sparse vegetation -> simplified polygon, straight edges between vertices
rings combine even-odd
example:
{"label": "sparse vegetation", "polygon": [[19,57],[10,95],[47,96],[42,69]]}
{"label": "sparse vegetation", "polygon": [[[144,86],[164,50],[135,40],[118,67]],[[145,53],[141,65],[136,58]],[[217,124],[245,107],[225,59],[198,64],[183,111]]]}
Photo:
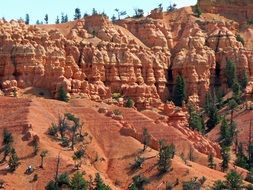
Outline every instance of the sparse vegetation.
{"label": "sparse vegetation", "polygon": [[[48,135],[52,136],[53,137],[57,140],[61,140],[61,144],[63,147],[67,147],[71,146],[72,151],[73,150],[76,143],[82,141],[84,137],[84,136],[82,133],[83,126],[84,124],[80,122],[80,119],[74,115],[70,113],[65,113],[63,117],[59,115],[58,124],[53,123],[49,129],[48,130]],[[58,138],[58,134],[59,132],[60,139]]]}
{"label": "sparse vegetation", "polygon": [[167,9],[168,12],[171,12],[177,9],[176,7],[178,6],[174,3],[172,4],[170,4]]}
{"label": "sparse vegetation", "polygon": [[117,8],[114,10],[116,11],[118,16],[118,20],[122,19],[121,18],[121,16],[123,16],[127,15],[127,12],[125,11],[121,11]]}
{"label": "sparse vegetation", "polygon": [[136,8],[138,9],[134,9],[135,14],[134,15],[135,18],[140,18],[144,16],[144,10],[142,9]]}

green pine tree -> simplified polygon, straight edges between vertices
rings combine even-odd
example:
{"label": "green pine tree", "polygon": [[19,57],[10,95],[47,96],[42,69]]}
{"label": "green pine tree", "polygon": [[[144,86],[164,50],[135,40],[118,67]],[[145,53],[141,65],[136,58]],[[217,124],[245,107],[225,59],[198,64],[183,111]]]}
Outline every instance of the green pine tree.
{"label": "green pine tree", "polygon": [[174,88],[173,101],[174,102],[176,106],[182,106],[184,99],[185,101],[186,95],[185,82],[182,76],[180,75],[178,75],[176,79],[176,83]]}
{"label": "green pine tree", "polygon": [[230,152],[230,148],[228,147],[223,146],[221,150],[221,155],[222,159],[221,166],[223,172],[225,172],[228,168],[229,167],[230,155],[229,150]]}
{"label": "green pine tree", "polygon": [[160,173],[161,174],[167,172],[171,170],[171,161],[174,157],[175,153],[175,148],[174,144],[168,145],[167,145],[162,141],[160,141],[159,159],[158,164],[158,169]]}
{"label": "green pine tree", "polygon": [[74,20],[77,20],[81,18],[81,12],[80,8],[76,8],[75,11]]}
{"label": "green pine tree", "polygon": [[201,115],[197,112],[195,111],[193,107],[189,107],[189,118],[188,120],[189,124],[189,128],[194,129],[192,130],[196,130],[202,133],[206,132],[205,131],[205,127],[204,127]]}
{"label": "green pine tree", "polygon": [[208,167],[212,169],[215,169],[216,167],[216,165],[214,161],[214,154],[213,153],[209,153],[208,156]]}
{"label": "green pine tree", "polygon": [[71,189],[72,190],[88,190],[88,186],[87,183],[83,177],[83,174],[78,171],[79,172],[76,172],[72,178],[70,183]]}
{"label": "green pine tree", "polygon": [[57,98],[58,100],[68,102],[69,100],[68,95],[67,97],[67,92],[65,90],[63,86],[61,86],[58,91],[58,92],[57,96],[58,94]]}
{"label": "green pine tree", "polygon": [[236,67],[233,61],[229,60],[228,59],[225,70],[225,74],[227,81],[228,88],[231,88],[236,80]]}
{"label": "green pine tree", "polygon": [[239,82],[242,89],[243,90],[246,88],[249,81],[249,79],[246,71],[245,70],[241,72],[239,78]]}
{"label": "green pine tree", "polygon": [[96,173],[96,176],[95,181],[96,185],[95,190],[111,190],[111,189],[108,185],[104,184],[104,183],[99,173]]}
{"label": "green pine tree", "polygon": [[248,169],[248,161],[247,157],[244,153],[243,149],[243,145],[244,144],[240,143],[239,142],[238,149],[236,156],[235,164],[240,167],[247,169]]}

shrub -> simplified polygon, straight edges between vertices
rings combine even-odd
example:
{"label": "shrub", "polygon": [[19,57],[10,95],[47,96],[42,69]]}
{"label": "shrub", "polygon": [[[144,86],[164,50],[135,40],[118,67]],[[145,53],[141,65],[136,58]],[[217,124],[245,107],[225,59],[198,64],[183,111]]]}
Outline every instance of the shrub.
{"label": "shrub", "polygon": [[65,90],[63,86],[61,86],[58,90],[57,95],[57,99],[61,101],[68,102],[69,100],[69,98],[66,91]]}
{"label": "shrub", "polygon": [[125,102],[125,107],[130,108],[134,107],[135,102],[130,98],[128,98],[126,104]]}
{"label": "shrub", "polygon": [[33,180],[34,182],[38,180],[38,174],[35,174],[33,178]]}
{"label": "shrub", "polygon": [[132,164],[131,168],[133,169],[131,170],[136,170],[141,168],[145,160],[143,157],[138,156],[138,157],[135,158],[135,162],[136,163]]}
{"label": "shrub", "polygon": [[136,175],[138,176],[135,176],[132,178],[133,182],[131,186],[130,185],[130,190],[134,190],[143,189],[145,184],[147,184],[149,182],[147,178],[141,175]]}
{"label": "shrub", "polygon": [[61,146],[64,147],[69,147],[70,143],[68,138],[67,137],[63,137],[61,140]]}
{"label": "shrub", "polygon": [[60,190],[60,188],[56,185],[55,181],[51,180],[52,181],[49,181],[45,188],[45,190]]}
{"label": "shrub", "polygon": [[11,132],[10,132],[6,129],[4,129],[3,134],[3,139],[2,144],[5,145],[9,144],[9,145],[13,143],[13,137]]}
{"label": "shrub", "polygon": [[115,109],[114,111],[113,109],[113,114],[116,115],[122,115],[121,111],[119,109]]}
{"label": "shrub", "polygon": [[48,128],[48,133],[47,131],[48,135],[55,137],[56,135],[57,137],[58,128],[56,124],[52,123],[51,125],[52,126]]}
{"label": "shrub", "polygon": [[183,190],[200,190],[201,188],[201,183],[197,181],[197,178],[193,178],[195,179],[191,179],[190,181],[183,182]]}
{"label": "shrub", "polygon": [[244,43],[244,39],[239,35],[241,34],[237,34],[236,37],[236,39],[237,41],[242,43],[243,46],[245,42]]}
{"label": "shrub", "polygon": [[59,187],[68,186],[70,185],[70,182],[69,175],[65,172],[61,174],[58,178],[58,185]]}
{"label": "shrub", "polygon": [[119,93],[113,93],[112,95],[112,99],[117,100],[118,102],[119,98],[121,98],[121,94]]}

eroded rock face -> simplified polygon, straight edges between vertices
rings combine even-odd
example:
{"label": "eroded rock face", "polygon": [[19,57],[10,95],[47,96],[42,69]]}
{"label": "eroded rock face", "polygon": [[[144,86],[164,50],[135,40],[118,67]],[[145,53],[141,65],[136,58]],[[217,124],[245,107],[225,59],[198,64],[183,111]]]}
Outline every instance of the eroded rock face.
{"label": "eroded rock face", "polygon": [[[161,104],[161,99],[166,100],[166,73],[170,60],[170,54],[166,48],[157,47],[152,49],[145,48],[139,45],[132,39],[128,38],[121,28],[114,27],[107,20],[102,17],[90,17],[83,21],[77,22],[75,28],[71,29],[68,35],[64,36],[57,30],[45,31],[36,26],[27,26],[20,22],[12,21],[11,23],[1,22],[0,45],[0,78],[3,90],[8,94],[16,88],[25,88],[30,86],[49,89],[54,96],[61,85],[70,93],[82,93],[94,100],[104,99],[111,97],[111,93],[118,92],[122,93],[124,96],[133,98],[139,108],[144,108]],[[82,42],[83,39],[88,41],[91,37],[87,31],[94,32],[101,40],[96,44]]]}
{"label": "eroded rock face", "polygon": [[200,6],[203,11],[212,13],[216,14],[220,14],[222,15],[238,21],[241,21],[246,22],[248,19],[253,18],[253,14],[252,10],[253,6],[253,1],[251,0],[205,0],[199,0]]}
{"label": "eroded rock face", "polygon": [[[214,84],[216,75],[218,73],[219,84],[224,92],[226,89],[226,82],[224,71],[227,60],[231,60],[235,62],[238,74],[245,70],[251,77],[253,73],[253,54],[240,42],[236,38],[240,25],[235,21],[227,20],[221,21],[198,19],[192,16],[192,12],[183,9],[172,13],[165,13],[153,11],[150,16],[137,19],[126,19],[113,24],[107,18],[97,15],[88,17],[70,24],[66,22],[65,30],[59,29],[49,29],[45,26],[28,26],[21,22],[14,21],[8,22],[0,20],[0,75],[1,87],[5,94],[10,94],[16,88],[36,87],[48,89],[55,96],[57,91],[62,85],[69,94],[81,94],[94,100],[100,101],[111,97],[112,93],[120,93],[126,98],[132,98],[137,108],[142,109],[154,107],[160,107],[162,102],[166,102],[172,95],[177,75],[182,75],[185,79],[189,101],[201,105],[206,94]],[[181,14],[179,18],[176,14]]]}

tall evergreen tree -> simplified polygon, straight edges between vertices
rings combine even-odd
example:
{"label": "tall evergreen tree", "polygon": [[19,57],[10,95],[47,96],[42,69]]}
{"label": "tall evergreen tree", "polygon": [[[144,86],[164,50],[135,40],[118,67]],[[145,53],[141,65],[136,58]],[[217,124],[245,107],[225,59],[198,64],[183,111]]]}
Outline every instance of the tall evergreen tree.
{"label": "tall evergreen tree", "polygon": [[81,12],[80,8],[76,8],[75,11],[74,20],[77,20],[81,18]]}
{"label": "tall evergreen tree", "polygon": [[235,164],[240,167],[247,169],[248,169],[248,162],[247,157],[244,153],[243,148],[243,144],[241,143],[239,143],[238,147],[238,151],[236,155],[236,157]]}
{"label": "tall evergreen tree", "polygon": [[175,88],[174,86],[173,102],[174,102],[176,106],[182,106],[184,99],[185,101],[186,95],[185,82],[182,76],[180,75],[178,75],[176,79]]}
{"label": "tall evergreen tree", "polygon": [[30,21],[30,19],[29,14],[26,14],[25,23],[25,24],[29,25]]}
{"label": "tall evergreen tree", "polygon": [[111,190],[111,188],[103,182],[103,181],[99,173],[96,173],[96,176],[95,181],[96,185],[95,190]]}
{"label": "tall evergreen tree", "polygon": [[68,22],[69,21],[67,13],[64,17],[64,23]]}
{"label": "tall evergreen tree", "polygon": [[229,172],[226,177],[226,181],[225,183],[229,190],[240,190],[244,189],[243,184],[243,179],[241,175],[239,174],[234,170],[233,170]]}
{"label": "tall evergreen tree", "polygon": [[171,167],[171,159],[173,159],[175,154],[175,146],[173,144],[169,145],[167,145],[162,141],[160,141],[159,159],[158,164],[158,169],[160,173],[164,173],[170,171]]}
{"label": "tall evergreen tree", "polygon": [[242,89],[243,91],[247,86],[249,79],[246,71],[245,70],[241,72],[239,76],[239,82]]}
{"label": "tall evergreen tree", "polygon": [[228,169],[229,165],[230,158],[230,154],[229,151],[230,153],[230,148],[225,146],[222,146],[221,153],[222,160],[221,165],[222,171],[224,172]]}
{"label": "tall evergreen tree", "polygon": [[209,153],[208,156],[208,167],[212,169],[215,169],[216,167],[216,165],[214,161],[214,154],[213,153]]}
{"label": "tall evergreen tree", "polygon": [[189,128],[194,129],[192,130],[196,130],[202,133],[206,132],[205,131],[204,122],[203,123],[201,115],[198,112],[197,113],[191,105],[189,108],[189,118],[188,120],[189,124]]}
{"label": "tall evergreen tree", "polygon": [[232,144],[236,136],[236,132],[237,132],[236,128],[236,124],[233,122],[229,124],[228,124],[226,119],[224,118],[222,121],[220,129],[220,142],[221,146],[230,147]]}
{"label": "tall evergreen tree", "polygon": [[44,18],[46,24],[48,24],[48,20],[49,20],[48,14],[46,14]]}
{"label": "tall evergreen tree", "polygon": [[83,179],[83,174],[78,171],[79,172],[76,172],[72,178],[70,183],[71,185],[71,189],[74,190],[88,190],[88,185],[84,178]]}
{"label": "tall evergreen tree", "polygon": [[57,16],[55,23],[55,24],[59,24],[60,22],[59,16]]}
{"label": "tall evergreen tree", "polygon": [[228,102],[228,106],[231,112],[231,118],[230,122],[232,125],[233,120],[233,116],[235,108],[238,106],[237,102],[233,99],[232,99]]}
{"label": "tall evergreen tree", "polygon": [[233,61],[229,60],[228,59],[225,70],[225,74],[227,81],[228,88],[231,88],[236,80],[237,80],[236,75],[236,67]]}
{"label": "tall evergreen tree", "polygon": [[200,17],[202,13],[201,9],[199,5],[199,3],[197,3],[197,5],[195,7],[195,13],[198,18]]}

